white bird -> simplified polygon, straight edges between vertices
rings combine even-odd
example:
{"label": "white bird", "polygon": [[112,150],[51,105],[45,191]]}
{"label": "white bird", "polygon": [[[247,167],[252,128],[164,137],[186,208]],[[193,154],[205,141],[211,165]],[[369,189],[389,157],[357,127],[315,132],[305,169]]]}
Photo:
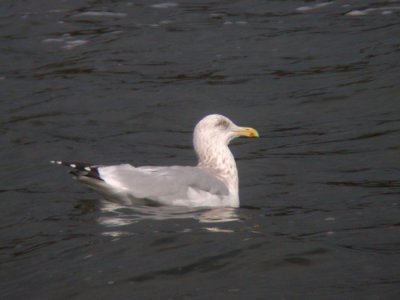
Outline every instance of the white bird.
{"label": "white bird", "polygon": [[88,186],[109,200],[117,200],[129,205],[141,204],[182,206],[191,207],[239,207],[238,173],[234,157],[227,145],[233,139],[240,136],[251,137],[259,137],[258,133],[254,128],[246,127],[239,127],[226,117],[218,114],[211,114],[199,121],[194,130],[193,143],[198,159],[198,166],[149,166],[135,167],[129,164],[124,164],[107,166],[95,165],[74,162],[52,161],[52,163],[72,167],[71,173],[82,183]]}

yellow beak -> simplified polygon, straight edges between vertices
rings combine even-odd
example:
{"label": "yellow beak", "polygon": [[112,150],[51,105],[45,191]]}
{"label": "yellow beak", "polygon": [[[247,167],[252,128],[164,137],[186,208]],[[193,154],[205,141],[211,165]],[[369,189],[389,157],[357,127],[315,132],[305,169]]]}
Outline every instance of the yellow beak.
{"label": "yellow beak", "polygon": [[258,139],[259,135],[256,129],[248,127],[240,127],[235,133],[238,135],[236,136],[241,136],[254,138],[257,137]]}

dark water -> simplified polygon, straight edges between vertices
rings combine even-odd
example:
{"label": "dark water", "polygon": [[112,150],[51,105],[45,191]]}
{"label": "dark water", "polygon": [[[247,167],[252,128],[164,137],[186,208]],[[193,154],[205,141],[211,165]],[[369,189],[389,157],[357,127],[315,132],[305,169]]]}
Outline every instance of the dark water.
{"label": "dark water", "polygon": [[[400,299],[400,228],[399,207],[400,181],[399,159],[400,143],[400,1],[196,1],[161,2],[153,1],[6,1],[1,2],[0,33],[1,137],[0,200],[0,299]],[[191,143],[191,131],[196,122],[207,113],[223,113],[237,123],[257,128],[263,138],[256,140],[237,140],[231,147],[239,163],[241,209],[190,212],[165,208],[136,210],[103,204],[97,195],[72,181],[64,170],[48,164],[51,159],[77,160],[104,163],[130,162],[136,165],[195,164]]]}

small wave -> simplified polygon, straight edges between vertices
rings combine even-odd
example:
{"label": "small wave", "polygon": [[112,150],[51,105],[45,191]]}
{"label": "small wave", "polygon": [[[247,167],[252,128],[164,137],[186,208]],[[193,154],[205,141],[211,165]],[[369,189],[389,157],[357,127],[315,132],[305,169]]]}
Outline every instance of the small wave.
{"label": "small wave", "polygon": [[72,40],[66,41],[65,45],[61,48],[67,49],[71,49],[75,48],[79,46],[81,46],[88,43],[88,41],[87,40],[83,40],[77,39],[79,40]]}
{"label": "small wave", "polygon": [[61,43],[65,42],[65,39],[61,38],[48,38],[43,40],[42,39],[42,43]]}
{"label": "small wave", "polygon": [[314,10],[320,8],[328,6],[334,3],[332,2],[323,2],[313,5],[307,6],[303,6],[296,8],[297,11],[302,12],[306,12]]}
{"label": "small wave", "polygon": [[106,12],[104,11],[88,11],[86,12],[78,13],[78,14],[71,16],[74,18],[88,18],[86,17],[92,18],[90,17],[99,18],[103,18],[101,17],[110,18],[123,18],[127,16],[127,14],[125,13]]}
{"label": "small wave", "polygon": [[163,9],[171,8],[179,6],[178,5],[178,3],[172,2],[163,2],[165,3],[160,3],[151,5],[152,8]]}
{"label": "small wave", "polygon": [[354,17],[365,16],[371,13],[376,12],[381,12],[382,15],[389,15],[393,13],[393,11],[400,10],[400,6],[395,6],[389,7],[391,6],[387,6],[385,7],[373,8],[369,8],[361,10],[352,10],[344,15]]}
{"label": "small wave", "polygon": [[78,39],[73,39],[68,35],[64,35],[63,37],[57,38],[47,38],[42,40],[42,43],[49,44],[62,44],[61,48],[69,50],[86,44],[90,42],[88,40]]}

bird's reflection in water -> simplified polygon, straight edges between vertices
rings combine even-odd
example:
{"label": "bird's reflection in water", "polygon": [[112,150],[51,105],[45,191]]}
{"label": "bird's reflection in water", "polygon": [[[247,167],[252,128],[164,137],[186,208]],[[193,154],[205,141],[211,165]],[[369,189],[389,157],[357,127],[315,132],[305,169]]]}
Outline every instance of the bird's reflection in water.
{"label": "bird's reflection in water", "polygon": [[144,220],[160,220],[183,219],[192,219],[197,220],[201,223],[217,223],[238,221],[240,219],[235,208],[198,209],[181,207],[160,206],[156,207],[148,206],[140,206],[130,207],[115,203],[106,201],[104,201],[101,206],[102,216],[97,219],[99,223],[107,227],[117,227],[129,225]]}

